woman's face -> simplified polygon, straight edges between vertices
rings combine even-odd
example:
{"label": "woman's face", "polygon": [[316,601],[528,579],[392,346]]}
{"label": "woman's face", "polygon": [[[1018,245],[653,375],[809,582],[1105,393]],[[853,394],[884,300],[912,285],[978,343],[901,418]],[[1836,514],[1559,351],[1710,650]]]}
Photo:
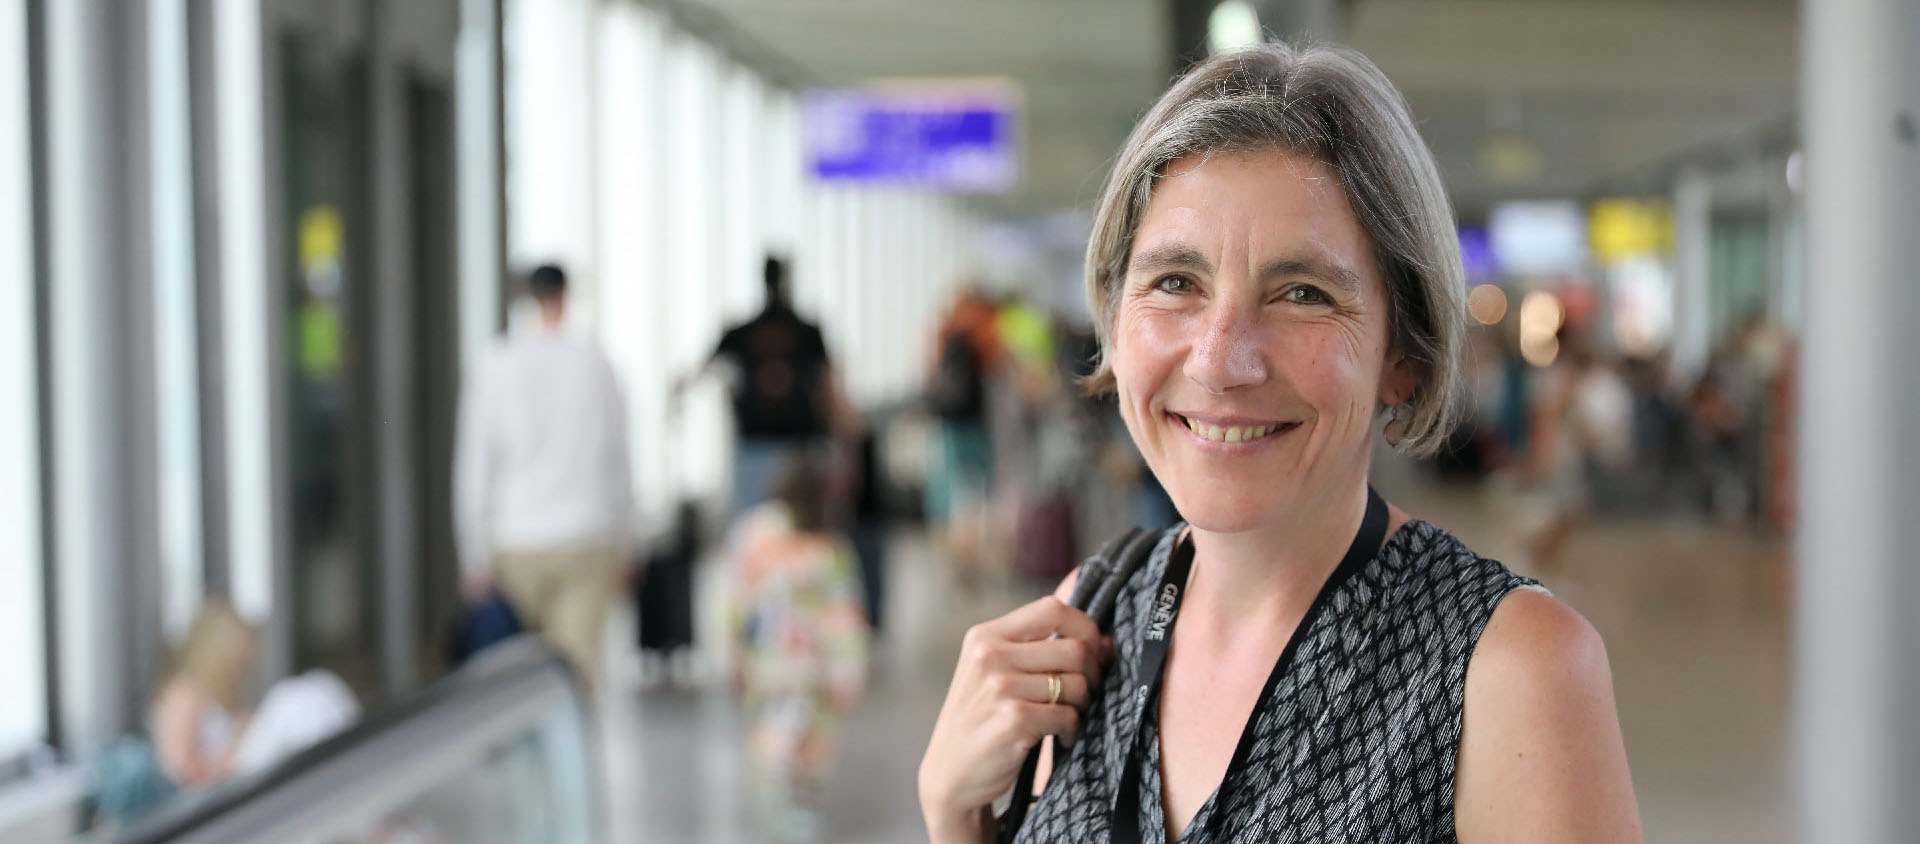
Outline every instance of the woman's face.
{"label": "woman's face", "polygon": [[1112,360],[1121,412],[1135,442],[1187,521],[1204,531],[1242,532],[1311,516],[1330,495],[1346,496],[1365,474],[1375,403],[1397,404],[1410,396],[1416,381],[1404,365],[1388,366],[1388,299],[1367,240],[1332,169],[1312,159],[1279,150],[1188,156],[1165,168],[1136,233],[1115,324]]}

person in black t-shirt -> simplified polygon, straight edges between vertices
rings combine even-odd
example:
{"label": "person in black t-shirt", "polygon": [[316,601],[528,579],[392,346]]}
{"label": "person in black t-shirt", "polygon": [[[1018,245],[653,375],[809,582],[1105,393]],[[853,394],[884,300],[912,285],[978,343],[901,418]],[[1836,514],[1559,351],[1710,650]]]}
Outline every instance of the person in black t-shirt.
{"label": "person in black t-shirt", "polygon": [[[857,428],[840,391],[820,328],[800,316],[790,305],[787,284],[787,266],[783,258],[768,256],[764,272],[766,305],[757,316],[726,331],[708,362],[695,377],[723,362],[733,367],[732,400],[737,434],[732,507],[735,515],[766,499],[778,470],[793,447],[825,447],[835,435],[849,436]],[[682,392],[691,376],[674,385],[675,397]]]}

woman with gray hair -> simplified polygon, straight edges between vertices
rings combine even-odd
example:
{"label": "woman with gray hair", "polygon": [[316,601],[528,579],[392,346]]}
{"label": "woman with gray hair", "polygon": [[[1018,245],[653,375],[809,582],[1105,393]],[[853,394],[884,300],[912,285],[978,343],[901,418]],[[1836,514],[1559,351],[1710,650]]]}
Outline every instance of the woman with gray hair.
{"label": "woman with gray hair", "polygon": [[[1134,129],[1103,192],[1087,257],[1087,286],[1103,356],[1092,386],[1114,392],[1129,433],[1187,521],[1160,534],[1149,558],[1122,583],[1109,634],[1065,602],[1078,572],[1054,594],[970,630],[918,778],[922,808],[932,841],[1123,842],[1639,841],[1640,831],[1602,643],[1587,621],[1533,583],[1381,500],[1367,482],[1374,432],[1405,453],[1430,454],[1451,425],[1464,314],[1462,272],[1451,212],[1436,170],[1397,90],[1367,58],[1341,47],[1268,45],[1205,61],[1179,80]],[[1031,810],[997,822],[991,806],[1013,785],[1029,749],[1055,736]]]}

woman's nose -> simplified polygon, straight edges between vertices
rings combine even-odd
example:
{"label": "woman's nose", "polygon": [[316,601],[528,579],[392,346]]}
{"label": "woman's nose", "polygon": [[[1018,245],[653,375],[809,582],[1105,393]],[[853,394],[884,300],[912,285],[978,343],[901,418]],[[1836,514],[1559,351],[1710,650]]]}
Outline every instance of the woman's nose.
{"label": "woman's nose", "polygon": [[1201,333],[1192,346],[1183,370],[1187,377],[1210,392],[1219,393],[1263,382],[1268,374],[1260,343],[1256,317],[1235,303],[1219,302],[1204,316],[1199,328]]}

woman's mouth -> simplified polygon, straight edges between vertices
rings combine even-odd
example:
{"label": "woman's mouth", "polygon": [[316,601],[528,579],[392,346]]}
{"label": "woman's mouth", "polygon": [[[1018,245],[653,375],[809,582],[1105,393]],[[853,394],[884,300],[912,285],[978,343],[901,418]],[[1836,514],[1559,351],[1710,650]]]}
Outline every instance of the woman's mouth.
{"label": "woman's mouth", "polygon": [[1178,413],[1169,413],[1177,420],[1184,425],[1199,438],[1215,443],[1230,444],[1250,442],[1270,437],[1298,427],[1298,422],[1262,423],[1255,424],[1221,421],[1217,423],[1186,416]]}

